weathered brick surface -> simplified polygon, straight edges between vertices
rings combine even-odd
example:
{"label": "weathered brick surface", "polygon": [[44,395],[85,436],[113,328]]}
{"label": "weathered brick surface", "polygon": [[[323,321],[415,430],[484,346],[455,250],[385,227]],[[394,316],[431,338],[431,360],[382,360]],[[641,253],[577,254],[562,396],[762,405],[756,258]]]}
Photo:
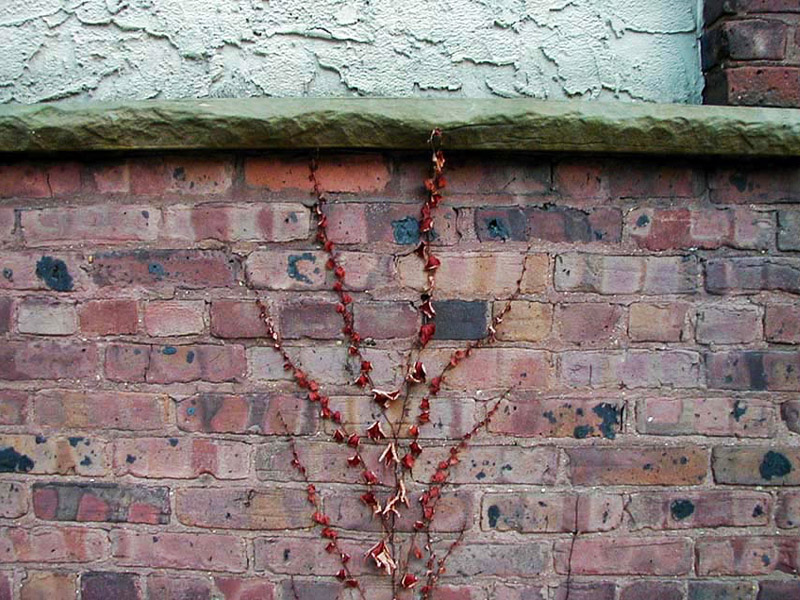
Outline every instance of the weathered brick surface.
{"label": "weathered brick surface", "polygon": [[60,483],[40,484],[36,483],[33,488],[33,505],[36,516],[42,520],[65,521],[87,521],[165,524],[170,521],[169,489],[165,487],[151,487],[110,484],[82,484]]}
{"label": "weathered brick surface", "polygon": [[110,532],[112,555],[116,563],[123,566],[133,566],[178,569],[189,569],[238,573],[246,570],[247,562],[244,541],[236,536],[217,534],[160,533],[156,535],[149,533],[119,529],[115,529]]}
{"label": "weathered brick surface", "polygon": [[570,448],[567,452],[570,463],[570,476],[573,483],[579,485],[697,485],[705,481],[707,472],[708,452],[696,446],[686,445],[679,447],[629,447],[623,450],[611,447],[595,448]]}
{"label": "weathered brick surface", "polygon": [[[77,594],[77,575],[72,573],[63,573],[44,571],[28,571],[22,582],[20,590],[20,600],[73,600]],[[0,592],[0,598],[4,597]]]}
{"label": "weathered brick surface", "polygon": [[717,436],[755,437],[767,438],[774,436],[777,428],[777,409],[773,404],[759,400],[720,398],[661,398],[653,397],[640,400],[637,405],[637,428],[640,433],[655,435],[694,435]]}
{"label": "weathered brick surface", "polygon": [[[60,599],[275,600],[360,597],[332,577],[342,566],[314,524],[306,482],[294,467],[289,435],[368,600],[411,600],[421,589],[396,591],[363,556],[382,534],[381,521],[364,502],[364,466],[348,466],[356,451],[334,440],[336,430],[360,433],[359,454],[377,477],[376,497],[386,507],[395,475],[378,460],[390,440],[370,441],[365,431],[378,421],[387,436],[403,411],[414,420],[425,395],[431,412],[417,439],[423,450],[404,479],[410,507],[399,507],[395,559],[404,563],[415,522],[423,518],[420,495],[459,441],[506,392],[497,412],[449,465],[432,526],[437,557],[464,531],[432,600],[785,600],[799,593],[789,575],[798,569],[800,389],[798,279],[800,172],[794,164],[722,158],[708,163],[671,158],[478,155],[447,152],[447,186],[435,216],[432,251],[440,260],[433,297],[437,331],[426,348],[418,353],[421,295],[428,281],[416,249],[429,160],[409,154],[320,154],[317,176],[327,196],[328,231],[340,261],[374,388],[400,390],[410,361],[423,361],[429,385],[460,348],[476,347],[431,388],[415,384],[386,410],[357,385],[359,358],[350,355],[326,254],[316,242],[308,162],[302,153],[94,157],[4,163],[0,170],[0,516],[0,600]],[[796,61],[797,13],[780,1],[729,0],[711,28],[729,34],[729,52],[716,69],[760,68],[779,54]],[[256,300],[262,300],[288,355],[320,389],[299,389],[268,336]],[[491,344],[482,337],[513,295],[513,301]],[[406,456],[415,431],[397,430],[400,457]]]}
{"label": "weathered brick surface", "polygon": [[675,492],[648,492],[631,494],[625,511],[631,516],[631,529],[673,529],[727,527],[753,527],[767,525],[769,521],[770,505],[770,496],[764,493],[719,491],[703,492],[673,491]]}
{"label": "weathered brick surface", "polygon": [[659,295],[695,293],[699,286],[699,265],[694,257],[688,256],[673,257],[659,256],[646,257],[634,256],[616,256],[581,254],[565,254],[557,256],[555,272],[555,286],[558,291],[595,293],[604,295],[625,294]]}
{"label": "weathered brick surface", "polygon": [[28,495],[26,487],[22,482],[0,482],[0,517],[8,519],[12,519],[20,517],[26,514],[28,510]]}
{"label": "weathered brick surface", "polygon": [[712,460],[712,465],[715,481],[722,484],[759,485],[781,486],[786,485],[800,485],[800,471],[797,466],[800,462],[800,452],[795,448],[773,446],[775,447],[719,447],[714,449]]}
{"label": "weathered brick surface", "polygon": [[556,572],[564,574],[568,572],[584,575],[604,575],[623,574],[656,576],[685,575],[691,570],[692,558],[690,540],[686,538],[664,538],[660,539],[636,538],[613,538],[613,544],[603,539],[584,539],[577,539],[574,545],[568,540],[561,540],[555,543],[555,558]]}

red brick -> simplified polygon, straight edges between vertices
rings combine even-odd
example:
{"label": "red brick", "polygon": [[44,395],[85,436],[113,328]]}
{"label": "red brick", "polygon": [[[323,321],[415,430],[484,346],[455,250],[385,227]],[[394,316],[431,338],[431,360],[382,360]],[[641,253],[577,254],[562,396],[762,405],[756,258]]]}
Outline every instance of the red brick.
{"label": "red brick", "polygon": [[32,474],[56,474],[63,475],[74,474],[82,476],[101,476],[105,474],[107,461],[105,443],[81,436],[61,437],[50,437],[27,435],[3,434],[0,438],[0,448],[3,448],[6,454],[3,472],[28,472]]}
{"label": "red brick", "polygon": [[149,598],[169,600],[211,600],[212,586],[210,579],[202,576],[188,577],[176,577],[172,575],[166,575],[152,574],[147,577],[147,587]]}
{"label": "red brick", "polygon": [[[252,287],[277,290],[323,290],[332,289],[333,275],[324,267],[328,257],[322,251],[269,251],[251,252],[245,264],[246,277]],[[346,270],[346,286],[348,290],[362,291],[387,285],[392,279],[393,263],[389,256],[369,253],[344,252],[339,255],[341,264]]]}
{"label": "red brick", "polygon": [[[458,467],[452,470],[448,481],[458,484],[502,485],[511,484],[552,485],[555,481],[558,457],[556,449],[551,447],[478,446],[472,446]],[[413,473],[416,480],[427,482],[436,465],[445,458],[444,449],[432,448],[420,455]]]}
{"label": "red brick", "polygon": [[[792,251],[796,251],[800,250],[800,211],[794,210],[782,210],[778,212],[778,236],[777,245],[780,250]],[[798,45],[800,48],[800,26],[798,29]]]}
{"label": "red brick", "polygon": [[88,278],[82,267],[86,264],[85,257],[74,253],[43,254],[39,252],[4,252],[0,252],[0,289],[31,290],[54,290],[60,292],[68,292],[84,290],[88,287]]}
{"label": "red brick", "polygon": [[179,490],[177,494],[176,514],[179,521],[185,525],[193,527],[228,529],[267,530],[304,529],[312,525],[311,515],[312,513],[302,488],[292,489],[283,487],[279,489],[245,489],[191,488]]}
{"label": "red brick", "polygon": [[120,522],[158,524],[168,524],[170,516],[169,489],[165,487],[151,487],[111,484],[56,483],[33,484],[33,508],[38,519],[59,521],[104,522]]}
{"label": "red brick", "polygon": [[[382,202],[378,204],[338,204],[330,205],[327,212],[329,219],[329,234],[331,238],[342,243],[357,243],[374,242],[412,246],[419,244],[419,206],[412,204],[397,204]],[[433,246],[448,246],[456,244],[459,240],[459,233],[457,229],[457,214],[454,209],[446,206],[441,206],[433,212],[434,222]]]}
{"label": "red brick", "polygon": [[728,302],[724,305],[714,305],[702,307],[698,310],[696,331],[697,341],[702,344],[737,344],[752,343],[762,338],[762,315],[758,307],[746,304],[738,305]]}
{"label": "red brick", "polygon": [[26,392],[11,390],[0,389],[0,425],[22,425],[26,422],[28,414],[29,394]]}
{"label": "red brick", "polygon": [[743,208],[728,209],[695,210],[685,209],[639,209],[630,212],[626,218],[628,231],[639,246],[652,250],[660,250],[694,248],[714,249],[724,246],[749,249],[767,249],[775,235],[775,214]]}
{"label": "red brick", "polygon": [[728,56],[734,60],[781,60],[785,57],[787,37],[787,26],[779,20],[750,19],[733,21],[723,24],[727,39]]}
{"label": "red brick", "polygon": [[325,301],[284,302],[280,308],[279,331],[284,339],[310,338],[315,339],[336,339],[342,337],[343,320],[336,310],[337,303]]}
{"label": "red brick", "polygon": [[[327,156],[319,159],[319,166],[316,176],[323,190],[330,193],[334,192],[355,193],[378,192],[385,188],[389,180],[389,172],[385,159],[377,154]],[[309,163],[307,158],[289,159],[278,156],[248,158],[245,162],[245,180],[248,185],[254,187],[264,187],[276,192],[292,190],[312,191],[312,185],[309,179]]]}
{"label": "red brick", "polygon": [[10,572],[0,572],[0,600],[13,600],[12,595],[12,586],[14,579],[14,573],[9,571]]}
{"label": "red brick", "polygon": [[88,206],[68,207],[56,207],[22,211],[21,216],[22,231],[27,246],[45,246],[57,244],[108,244],[130,242],[152,242],[157,238],[161,224],[161,216],[159,211],[148,205],[118,205],[106,203]]}
{"label": "red brick", "polygon": [[301,204],[277,203],[264,203],[251,205],[233,204],[205,204],[189,206],[169,206],[164,209],[164,222],[161,238],[173,242],[191,243],[206,240],[215,240],[223,242],[281,242],[306,239],[309,235],[309,210]]}
{"label": "red brick", "polygon": [[[291,355],[295,357],[298,364],[302,364],[307,373],[321,384],[341,386],[345,382],[355,378],[346,369],[349,357],[347,350],[343,345],[330,346],[314,345],[288,349]],[[282,357],[272,347],[255,347],[248,350],[248,356],[250,377],[255,380],[278,381],[289,381],[292,377],[284,370]],[[401,365],[405,364],[405,357],[401,352],[363,348],[365,358],[372,363],[373,369],[372,373],[374,384],[386,387],[396,385],[402,380]],[[429,368],[430,373],[435,371],[432,364]]]}
{"label": "red brick", "polygon": [[499,583],[493,590],[493,600],[542,600],[546,599],[547,589],[538,586],[506,584]]}
{"label": "red brick", "polygon": [[[445,169],[448,181],[448,186],[445,194],[452,196],[504,196],[512,199],[519,196],[540,195],[547,193],[550,187],[550,164],[545,160],[519,156],[498,156],[488,162],[481,157],[465,154],[449,155]],[[412,188],[422,193],[423,180],[429,176],[429,162],[425,168],[417,171],[411,180]],[[506,204],[514,203],[507,200]]]}
{"label": "red brick", "polygon": [[249,579],[241,579],[226,577],[215,577],[214,580],[216,587],[222,594],[223,600],[273,600],[275,592],[275,585],[271,582],[260,579],[253,578]]}
{"label": "red brick", "polygon": [[0,483],[0,518],[9,519],[19,518],[28,512],[28,495],[27,488],[22,482],[12,482],[6,481]]}
{"label": "red brick", "polygon": [[800,351],[732,351],[711,353],[706,354],[707,386],[712,389],[791,391],[800,391]]}
{"label": "red brick", "polygon": [[789,492],[782,492],[778,494],[775,516],[776,525],[781,528],[790,529],[797,528],[800,524],[800,492],[793,491]]}
{"label": "red brick", "polygon": [[772,402],[756,399],[710,398],[660,398],[654,397],[639,400],[637,408],[638,423],[637,428],[640,433],[652,435],[691,435],[753,437],[769,438],[774,436],[777,428],[777,419],[776,408]]}
{"label": "red brick", "polygon": [[91,300],[81,305],[79,311],[81,333],[102,336],[111,335],[136,334],[138,327],[138,308],[136,300]]}
{"label": "red brick", "polygon": [[566,451],[570,461],[570,475],[573,485],[697,485],[705,481],[708,461],[708,451],[692,445],[685,445],[680,447],[628,447],[624,448],[606,447],[586,447],[570,448]]}
{"label": "red brick", "polygon": [[17,328],[20,333],[61,336],[71,335],[78,330],[78,320],[77,313],[74,303],[60,302],[47,298],[29,298],[19,303],[17,310]]}
{"label": "red brick", "polygon": [[379,339],[392,339],[413,337],[417,335],[420,322],[419,312],[409,303],[393,302],[359,302],[354,305],[355,328],[361,336]]}
{"label": "red brick", "polygon": [[124,344],[113,344],[106,347],[104,367],[106,378],[113,381],[134,382],[144,382],[150,359],[150,347],[146,345]]}
{"label": "red brick", "polygon": [[94,191],[101,194],[126,194],[130,192],[130,170],[127,162],[99,162],[91,164],[89,168],[91,177],[91,182],[94,186]]}
{"label": "red brick", "polygon": [[516,207],[512,208],[489,207],[474,209],[474,228],[480,241],[485,242],[528,241],[526,216],[522,209]]}
{"label": "red brick", "polygon": [[[446,439],[458,439],[471,428],[478,418],[476,414],[476,402],[470,398],[458,397],[450,398],[444,394],[433,402],[434,408],[431,413],[431,425],[420,429],[419,434],[421,438]],[[381,419],[382,409],[371,398],[361,397],[332,397],[330,403],[331,409],[341,411],[342,421],[350,430],[363,431],[377,420]],[[400,402],[389,407],[386,413],[392,420],[397,418],[401,409]],[[401,438],[409,437],[405,427],[400,433]],[[332,425],[325,427],[333,433]]]}
{"label": "red brick", "polygon": [[[20,600],[74,600],[77,596],[77,575],[72,573],[62,573],[42,571],[28,571],[20,589]],[[0,598],[4,597],[0,592]]]}
{"label": "red brick", "polygon": [[727,575],[740,576],[769,574],[777,571],[794,572],[799,568],[798,559],[800,548],[800,543],[796,537],[769,537],[747,536],[745,537],[715,538],[706,537],[696,542],[697,564],[697,572],[700,577],[707,576]]}
{"label": "red brick", "polygon": [[630,304],[628,334],[632,341],[651,341],[674,342],[683,340],[686,317],[689,305],[685,303],[637,303]]}
{"label": "red brick", "polygon": [[577,303],[575,304],[563,304],[558,307],[555,322],[559,324],[560,328],[558,336],[562,341],[575,343],[579,345],[598,343],[612,345],[619,340],[623,323],[623,311],[622,306],[597,303]]}
{"label": "red brick", "polygon": [[611,582],[598,581],[588,582],[577,582],[568,578],[567,582],[560,584],[554,591],[554,600],[615,600],[616,586]]}
{"label": "red brick", "polygon": [[104,600],[110,598],[117,600],[140,600],[141,596],[137,585],[138,577],[132,573],[90,572],[81,575],[81,600]]}
{"label": "red brick", "polygon": [[743,204],[768,204],[800,201],[800,170],[796,167],[778,165],[767,168],[742,164],[736,167],[730,167],[717,169],[710,172],[709,179],[710,197],[713,202]]}
{"label": "red brick", "polygon": [[[325,544],[321,543],[319,536],[302,538],[285,535],[276,538],[258,537],[254,539],[255,558],[253,566],[256,572],[265,571],[282,575],[316,576],[320,574],[334,574],[342,567],[339,558],[325,551]],[[355,558],[365,552],[368,547],[361,541],[342,539],[340,543],[344,551],[350,554],[354,559],[348,565],[356,576],[366,573],[375,574],[373,568],[364,561]],[[341,584],[333,581],[334,586],[315,587],[317,593],[334,591],[332,596],[325,593],[318,595],[302,595],[301,598],[310,600],[333,597],[341,593]],[[297,587],[301,593],[309,591],[303,588],[303,579],[296,579]]]}
{"label": "red brick", "polygon": [[559,291],[607,294],[640,294],[651,295],[693,293],[697,290],[699,283],[699,264],[693,257],[665,257],[615,256],[580,254],[564,254],[556,257],[555,286]]}
{"label": "red brick", "polygon": [[[295,435],[312,434],[318,430],[318,409],[304,398],[271,393],[239,394],[202,393],[177,402],[177,423],[179,428],[185,431],[211,433],[229,433],[273,435],[283,435],[287,429]],[[281,416],[286,424],[286,428],[282,425]]]}
{"label": "red brick", "polygon": [[7,207],[9,208],[0,207],[0,244],[11,244],[13,232],[15,225],[15,212],[13,208]]}
{"label": "red brick", "polygon": [[600,494],[584,495],[524,492],[523,493],[485,494],[483,498],[481,525],[482,530],[513,531],[521,533],[563,533],[576,531],[584,533],[589,532],[610,531],[620,526],[623,516],[623,500],[621,495],[604,495]]}
{"label": "red brick", "polygon": [[800,68],[785,66],[745,66],[734,68],[730,67],[718,72],[715,77],[708,78],[704,94],[705,102],[709,104],[726,104],[731,105],[794,108],[800,106]]}
{"label": "red brick", "polygon": [[250,447],[246,444],[238,442],[230,442],[200,438],[137,438],[116,440],[114,452],[114,471],[119,476],[129,474],[137,477],[160,478],[193,479],[206,472],[218,479],[245,479],[250,471]]}
{"label": "red brick", "polygon": [[32,529],[27,529],[8,527],[0,537],[0,563],[46,562],[53,563],[80,563],[96,561],[105,558],[108,554],[108,540],[106,531],[74,527],[36,527]]}
{"label": "red brick", "polygon": [[750,293],[762,291],[784,291],[792,293],[800,293],[800,259],[768,257],[738,257],[725,259],[712,259],[708,261],[706,269],[706,289],[713,294],[727,294]]}
{"label": "red brick", "polygon": [[530,239],[554,242],[587,243],[595,242],[614,243],[621,241],[622,225],[622,219],[621,212],[617,209],[598,209],[586,211],[565,207],[548,207],[526,209]]}
{"label": "red brick", "polygon": [[[551,332],[553,317],[553,305],[544,303],[521,301],[512,301],[510,310],[503,319],[502,323],[497,329],[497,336],[499,340],[508,341],[528,341],[537,342],[547,338]],[[506,301],[498,301],[493,303],[492,308],[494,317],[505,308]]]}
{"label": "red brick", "polygon": [[682,585],[677,582],[639,581],[625,585],[620,592],[620,600],[683,600],[684,597]]}
{"label": "red brick", "polygon": [[36,395],[33,402],[35,409],[35,423],[40,426],[56,428],[79,429],[161,430],[165,425],[167,418],[167,405],[169,401],[166,396],[147,393],[106,391],[44,390]]}
{"label": "red brick", "polygon": [[560,354],[560,380],[569,387],[594,387],[659,388],[663,387],[686,388],[698,387],[701,382],[701,358],[697,353],[683,350],[630,350],[628,351],[586,351],[564,352]]}
{"label": "red brick", "polygon": [[521,544],[505,543],[496,543],[480,540],[476,540],[469,544],[462,545],[451,557],[447,564],[448,572],[457,574],[470,580],[477,576],[493,576],[504,579],[517,578],[531,578],[541,574],[550,567],[551,561],[550,551],[551,547],[550,543],[527,541]]}
{"label": "red brick", "polygon": [[0,348],[0,379],[8,380],[71,379],[89,378],[95,375],[98,359],[96,347],[92,344],[77,342],[28,341],[24,342],[8,342]]}
{"label": "red brick", "polygon": [[144,318],[145,329],[150,336],[158,337],[167,336],[177,336],[199,334],[205,330],[205,301],[157,301],[149,302],[145,305]]}
{"label": "red brick", "polygon": [[[300,440],[296,445],[302,461],[308,472],[308,476],[311,481],[342,483],[362,482],[359,473],[347,465],[347,460],[353,453],[349,447],[331,442],[316,442]],[[286,442],[271,442],[258,445],[255,460],[255,467],[258,478],[264,482],[287,481],[303,482],[303,478],[293,469],[287,469],[286,465],[290,465],[293,457],[290,445]],[[377,465],[377,460],[383,448],[376,445],[369,445],[361,449],[362,456],[368,465]],[[382,478],[387,472],[381,468],[378,473]]]}
{"label": "red brick", "polygon": [[175,157],[166,159],[158,158],[142,158],[129,161],[131,191],[136,195],[160,195],[165,194],[192,195],[213,195],[226,193],[232,185],[233,168],[232,159]]}
{"label": "red brick", "polygon": [[759,592],[756,600],[785,600],[788,598],[798,597],[800,594],[800,581],[792,580],[766,580],[759,582]]}
{"label": "red brick", "polygon": [[713,450],[712,465],[715,481],[719,484],[789,486],[800,485],[800,471],[797,467],[800,463],[800,449],[783,446],[771,446],[769,447],[718,447]]}
{"label": "red brick", "polygon": [[567,540],[558,540],[555,545],[555,563],[557,572],[563,574],[570,572],[574,575],[626,575],[671,576],[688,574],[692,567],[693,560],[690,540],[685,538],[606,538],[579,538],[573,541]]}
{"label": "red brick", "polygon": [[169,286],[192,289],[203,289],[217,287],[231,287],[237,286],[238,262],[221,251],[179,250],[134,250],[102,253],[95,255],[90,271],[94,283],[101,287],[113,286],[123,288],[138,286],[149,288],[159,288]]}
{"label": "red brick", "polygon": [[[501,298],[510,296],[515,290],[517,281],[522,273],[522,255],[499,253],[491,254],[478,254],[466,253],[459,254],[443,253],[438,255],[442,264],[437,271],[436,284],[439,298],[471,299],[476,298]],[[528,264],[523,285],[523,292],[534,293],[542,291],[546,287],[548,272],[548,257],[544,255],[529,255],[526,259]],[[426,285],[426,277],[423,271],[418,257],[413,254],[399,258],[397,266],[401,285],[421,291]]]}
{"label": "red brick", "polygon": [[[372,509],[364,504],[356,494],[347,495],[334,493],[325,499],[325,509],[335,523],[337,528],[358,532],[382,532],[382,523],[375,516]],[[457,492],[444,492],[436,507],[436,517],[432,523],[431,531],[457,533],[464,529],[471,529],[478,502],[470,492],[462,490]],[[400,508],[401,516],[396,519],[395,526],[398,532],[414,532],[414,523],[424,518],[419,500],[423,488],[420,486],[417,490],[412,487],[408,490],[410,508]]]}
{"label": "red brick", "polygon": [[765,319],[765,336],[768,341],[772,342],[793,344],[800,343],[800,307],[793,304],[777,305],[771,304],[766,306]]}
{"label": "red brick", "polygon": [[702,179],[699,172],[684,166],[666,166],[657,162],[632,163],[612,160],[600,161],[591,159],[576,161],[572,160],[556,163],[554,170],[554,187],[567,202],[576,201],[583,204],[588,200],[603,200],[623,198],[692,198],[698,196],[702,190]]}
{"label": "red brick", "polygon": [[223,300],[214,300],[211,304],[211,332],[215,337],[226,338],[243,338],[264,337],[268,335],[267,328],[260,316],[260,311],[255,301]]}
{"label": "red brick", "polygon": [[[520,389],[545,389],[550,386],[552,378],[552,364],[549,354],[541,351],[519,348],[483,348],[474,350],[469,358],[458,368],[451,371],[444,380],[444,387],[451,389],[465,390],[510,388],[514,387]],[[432,368],[431,373],[438,371]]]}
{"label": "red brick", "polygon": [[614,439],[621,429],[622,405],[613,401],[589,400],[574,398],[563,398],[543,399],[534,397],[505,402],[489,425],[490,432],[517,437],[539,437],[554,438],[573,437],[582,439],[589,437],[603,437]]}
{"label": "red brick", "polygon": [[14,303],[12,298],[0,298],[0,334],[6,333],[12,330],[13,311]]}
{"label": "red brick", "polygon": [[42,198],[67,196],[78,192],[80,188],[80,165],[70,162],[63,162],[51,164],[17,162],[9,164],[0,165],[0,197]]}
{"label": "red brick", "polygon": [[768,525],[770,510],[770,495],[765,493],[716,491],[698,492],[682,491],[632,493],[625,510],[631,516],[631,529],[674,529],[728,527],[755,527]]}
{"label": "red brick", "polygon": [[212,382],[243,381],[246,375],[246,360],[244,347],[239,345],[192,345],[188,346],[156,346],[151,349],[146,377],[147,383],[162,383],[187,382],[200,380]]}
{"label": "red brick", "polygon": [[110,532],[113,549],[112,554],[116,564],[123,566],[138,566],[151,568],[191,569],[208,571],[243,572],[247,567],[247,558],[244,540],[236,536],[209,534],[177,533],[158,532],[155,536],[151,533],[116,529]]}

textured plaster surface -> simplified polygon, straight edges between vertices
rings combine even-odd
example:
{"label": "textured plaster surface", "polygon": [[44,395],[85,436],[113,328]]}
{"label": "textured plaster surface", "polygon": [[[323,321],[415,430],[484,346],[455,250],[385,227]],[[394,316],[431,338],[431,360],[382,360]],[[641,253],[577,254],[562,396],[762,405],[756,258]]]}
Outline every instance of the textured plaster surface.
{"label": "textured plaster surface", "polygon": [[1,0],[0,5],[0,102],[28,103],[66,99],[99,100],[125,99],[272,96],[383,96],[587,98],[700,103],[702,83],[697,44],[697,0],[71,0]]}

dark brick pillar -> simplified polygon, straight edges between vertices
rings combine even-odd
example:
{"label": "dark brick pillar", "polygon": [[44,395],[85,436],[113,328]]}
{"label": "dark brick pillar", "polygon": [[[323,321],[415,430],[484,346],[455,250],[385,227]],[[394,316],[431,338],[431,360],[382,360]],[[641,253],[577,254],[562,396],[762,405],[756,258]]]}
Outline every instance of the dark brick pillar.
{"label": "dark brick pillar", "polygon": [[705,30],[702,42],[703,63],[706,82],[704,104],[786,107],[800,107],[800,0],[706,0],[704,10]]}

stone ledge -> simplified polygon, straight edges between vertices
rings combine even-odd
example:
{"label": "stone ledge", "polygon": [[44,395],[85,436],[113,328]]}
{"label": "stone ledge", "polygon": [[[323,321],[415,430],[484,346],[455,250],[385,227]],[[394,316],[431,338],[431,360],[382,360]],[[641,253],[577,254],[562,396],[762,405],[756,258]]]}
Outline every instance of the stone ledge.
{"label": "stone ledge", "polygon": [[437,126],[445,131],[445,147],[451,150],[483,150],[617,154],[766,157],[800,157],[800,110],[678,105],[581,102],[548,102],[524,99],[486,100],[264,98],[260,99],[214,99],[104,103],[16,105],[0,105],[0,153],[41,153],[99,151],[251,150],[317,148],[418,150],[425,148],[430,131]]}

